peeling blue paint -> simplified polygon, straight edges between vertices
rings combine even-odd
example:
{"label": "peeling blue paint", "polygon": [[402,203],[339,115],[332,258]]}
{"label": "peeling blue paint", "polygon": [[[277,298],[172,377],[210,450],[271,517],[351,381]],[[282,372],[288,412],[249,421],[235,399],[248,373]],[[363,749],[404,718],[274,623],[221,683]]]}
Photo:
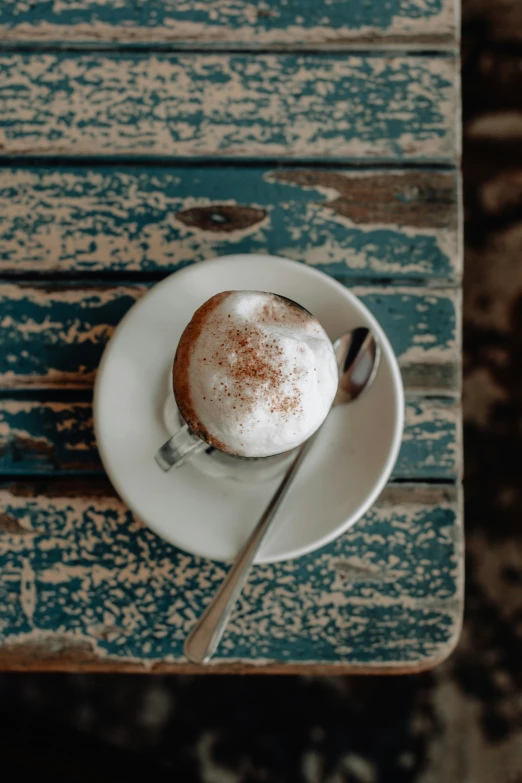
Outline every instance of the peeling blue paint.
{"label": "peeling blue paint", "polygon": [[[98,473],[102,471],[94,437],[91,404],[86,402],[46,403],[11,400],[2,400],[0,407],[0,472],[11,474],[67,475],[94,471]],[[406,424],[403,444],[392,476],[401,479],[442,479],[455,480],[458,476],[458,465],[455,445],[457,434],[455,402],[442,399],[425,403],[408,401],[406,407]]]}
{"label": "peeling blue paint", "polygon": [[[395,186],[397,175],[389,175],[391,195],[396,202],[418,202],[423,225],[410,227],[405,213],[399,225],[372,225],[370,221],[359,224],[340,217],[327,205],[331,198],[317,186],[300,187],[277,180],[277,172],[257,167],[230,166],[222,169],[210,166],[159,168],[54,166],[3,169],[0,181],[1,229],[0,266],[4,271],[35,270],[122,271],[172,271],[214,255],[267,252],[307,262],[343,281],[355,276],[416,280],[456,278],[456,243],[450,242],[454,205],[445,206],[445,235],[441,223],[441,201],[448,198],[446,191],[432,204],[421,204],[418,194],[411,195],[412,185]],[[189,208],[224,204],[257,208],[266,212],[266,219],[242,229],[211,231],[184,224],[178,214]],[[447,173],[447,191],[456,195],[455,176]],[[348,189],[353,180],[346,179]]]}
{"label": "peeling blue paint", "polygon": [[[103,286],[79,289],[75,284],[55,285],[52,291],[30,287],[20,290],[20,295],[15,299],[8,288],[3,297],[0,286],[0,300],[4,327],[0,336],[0,376],[29,377],[35,384],[50,372],[75,375],[74,384],[92,385],[93,375],[98,365],[105,346],[114,328],[147,287],[143,286]],[[400,293],[390,286],[389,292],[384,289],[364,289],[359,296],[383,326],[399,359],[411,349],[415,349],[429,357],[429,351],[454,350],[456,337],[455,299],[452,293],[406,290]],[[429,338],[429,345],[419,341],[419,335]]]}
{"label": "peeling blue paint", "polygon": [[264,1],[253,21],[251,4],[245,1],[214,4],[189,1],[181,4],[171,0],[149,0],[145,3],[138,0],[117,4],[99,0],[88,0],[69,6],[65,3],[58,4],[50,0],[41,0],[35,4],[14,0],[3,0],[0,9],[0,24],[11,30],[21,25],[37,26],[44,24],[68,27],[105,24],[117,29],[121,37],[127,31],[143,26],[153,31],[163,27],[171,28],[184,23],[204,25],[210,33],[223,27],[232,30],[251,29],[255,31],[282,31],[294,27],[310,30],[317,27],[330,28],[332,33],[339,27],[357,30],[368,27],[385,31],[397,19],[429,19],[440,14],[445,4],[440,0],[394,0],[384,3],[348,3],[344,0],[288,0],[285,4],[271,0]]}
{"label": "peeling blue paint", "polygon": [[[455,554],[455,507],[407,504],[394,508],[377,505],[354,529],[323,549],[294,561],[256,567],[227,629],[218,657],[223,660],[239,658],[333,663],[348,660],[353,664],[419,661],[440,656],[456,629],[455,601],[460,589],[460,573]],[[38,632],[90,641],[104,657],[149,661],[181,658],[183,639],[224,574],[227,567],[187,555],[164,542],[135,521],[115,500],[109,509],[99,498],[78,506],[75,499],[23,498],[23,505],[8,496],[3,511],[31,533],[16,536],[17,545],[0,548],[0,569],[4,577],[0,584],[0,642],[14,642],[17,636]],[[336,564],[363,564],[371,577],[365,578],[364,568],[356,581],[344,578]],[[23,578],[28,579],[33,603],[24,598]],[[9,534],[0,534],[0,541],[9,541]],[[375,544],[385,539],[386,547]]]}
{"label": "peeling blue paint", "polygon": [[5,85],[0,103],[0,124],[6,153],[164,155],[184,157],[212,156],[269,159],[273,157],[333,160],[413,160],[453,163],[455,159],[455,61],[422,57],[346,55],[276,55],[156,54],[153,58],[142,54],[19,54],[0,54],[0,77]]}

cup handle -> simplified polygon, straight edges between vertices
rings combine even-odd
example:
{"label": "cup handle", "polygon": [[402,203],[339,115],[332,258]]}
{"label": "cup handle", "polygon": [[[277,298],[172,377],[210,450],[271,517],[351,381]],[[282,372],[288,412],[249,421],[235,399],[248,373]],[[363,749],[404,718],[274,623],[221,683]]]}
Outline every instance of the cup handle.
{"label": "cup handle", "polygon": [[208,444],[202,440],[190,430],[185,423],[182,428],[159,448],[155,455],[155,461],[164,472],[168,471],[173,467],[178,468],[194,455],[208,448]]}

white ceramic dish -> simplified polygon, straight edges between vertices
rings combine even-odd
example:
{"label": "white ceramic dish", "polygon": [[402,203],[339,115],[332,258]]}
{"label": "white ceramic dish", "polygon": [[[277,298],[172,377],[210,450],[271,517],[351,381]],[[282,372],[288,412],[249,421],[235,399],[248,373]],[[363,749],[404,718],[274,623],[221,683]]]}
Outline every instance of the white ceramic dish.
{"label": "white ceramic dish", "polygon": [[359,325],[369,326],[382,344],[382,360],[374,385],[359,401],[332,411],[315,446],[298,474],[279,513],[279,518],[261,550],[258,562],[270,562],[300,556],[330,542],[355,523],[374,502],[384,486],[395,464],[402,437],[404,404],[403,387],[397,362],[386,336],[370,312],[349,290],[324,274],[305,265],[273,256],[235,255],[200,263],[175,273],[151,289],[123,318],[105,351],[97,376],[94,401],[94,419],[98,446],[104,466],[116,490],[137,516],[163,538],[194,554],[220,560],[234,558],[278,484],[279,477],[261,482],[212,477],[191,463],[164,475],[152,456],[169,434],[164,423],[165,389],[177,343],[182,332],[196,308],[216,292],[232,289],[264,290],[282,294],[300,303],[317,317],[332,339]]}

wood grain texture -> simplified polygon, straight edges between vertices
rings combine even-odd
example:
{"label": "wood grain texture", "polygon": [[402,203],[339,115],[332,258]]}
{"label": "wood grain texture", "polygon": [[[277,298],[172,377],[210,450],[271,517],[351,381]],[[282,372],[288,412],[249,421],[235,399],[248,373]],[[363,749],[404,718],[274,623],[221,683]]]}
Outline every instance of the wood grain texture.
{"label": "wood grain texture", "polygon": [[46,167],[6,167],[0,170],[0,269],[3,274],[70,272],[125,272],[174,271],[194,261],[231,253],[269,253],[302,260],[341,280],[353,277],[429,280],[458,280],[462,274],[458,221],[457,173],[428,170],[366,172],[362,171],[227,166],[166,167]]}
{"label": "wood grain texture", "polygon": [[[103,350],[115,327],[130,307],[149,287],[145,285],[88,285],[58,284],[52,285],[0,284],[0,387],[9,388],[39,387],[44,388],[91,388]],[[400,363],[406,386],[411,390],[434,393],[458,393],[459,386],[458,321],[458,292],[451,290],[382,286],[353,286],[353,290],[375,315],[388,335]]]}
{"label": "wood grain texture", "polygon": [[0,151],[6,154],[121,155],[193,157],[311,159],[331,160],[430,161],[451,163],[456,160],[457,74],[456,61],[453,57],[333,55],[264,55],[188,54],[1,54],[0,59]]}
{"label": "wood grain texture", "polygon": [[[3,399],[0,403],[0,474],[40,474],[53,475],[82,472],[102,472],[93,429],[92,408],[90,401],[64,402]],[[460,475],[460,407],[453,400],[407,400],[405,429],[401,451],[392,475],[396,479],[420,480],[437,479],[456,480]]]}
{"label": "wood grain texture", "polygon": [[[181,643],[227,569],[224,565],[188,555],[160,540],[133,517],[105,484],[90,482],[62,485],[3,485],[0,489],[0,665],[6,668],[45,667],[48,662],[63,667],[127,666],[150,670],[159,662],[164,670],[183,663]],[[310,661],[344,670],[400,670],[433,666],[449,654],[457,640],[461,621],[463,576],[462,543],[458,491],[448,487],[403,486],[387,489],[375,507],[355,527],[328,546],[294,561],[256,566],[229,624],[212,669],[222,662],[255,664],[260,667],[282,664],[307,665]]]}
{"label": "wood grain texture", "polygon": [[385,3],[354,3],[343,0],[289,0],[284,4],[275,0],[256,3],[245,0],[150,0],[145,3],[134,0],[123,3],[118,0],[77,0],[73,3],[28,3],[23,0],[4,0],[0,6],[0,32],[7,41],[89,43],[172,43],[198,46],[228,44],[235,47],[278,46],[289,48],[316,46],[387,43],[407,43],[439,45],[453,42],[455,38],[455,10],[452,0],[395,0]]}

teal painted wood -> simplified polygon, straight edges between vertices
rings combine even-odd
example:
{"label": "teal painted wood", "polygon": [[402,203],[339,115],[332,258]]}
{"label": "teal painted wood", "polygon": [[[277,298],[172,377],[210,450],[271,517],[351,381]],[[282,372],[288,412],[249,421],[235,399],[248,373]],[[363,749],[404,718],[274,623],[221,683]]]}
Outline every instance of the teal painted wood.
{"label": "teal painted wood", "polygon": [[[387,490],[375,507],[348,533],[313,554],[279,564],[256,566],[229,624],[214,663],[242,660],[262,666],[270,662],[315,663],[387,669],[430,666],[444,658],[455,644],[460,627],[462,600],[462,534],[457,493],[450,489],[406,486]],[[141,666],[182,661],[182,641],[225,574],[225,566],[180,552],[151,533],[105,488],[90,482],[65,487],[3,486],[0,492],[0,664],[8,665],[10,658],[20,665],[24,655],[52,657],[54,644],[79,653],[83,664],[133,662]]]}
{"label": "teal painted wood", "polygon": [[[427,48],[455,49],[454,0],[391,0],[385,3],[297,0],[250,5],[244,0],[128,0],[77,0],[73,3],[6,1],[0,4],[0,149],[4,155],[69,156],[72,166],[4,167],[0,174],[0,274],[26,275],[27,284],[0,285],[0,387],[19,391],[0,403],[0,588],[0,666],[183,670],[182,641],[225,572],[225,567],[187,555],[157,538],[133,517],[100,476],[90,406],[62,389],[91,387],[101,353],[117,322],[149,285],[132,285],[132,273],[159,275],[213,255],[234,252],[273,252],[313,264],[354,288],[388,331],[400,360],[408,395],[404,440],[394,478],[455,482],[455,486],[391,483],[377,504],[354,529],[326,548],[293,562],[257,567],[224,638],[217,663],[309,668],[323,664],[331,670],[409,671],[433,665],[451,652],[461,626],[463,565],[460,490],[459,348],[460,330],[460,252],[455,166],[458,159],[458,63],[452,56],[427,56]],[[30,277],[63,273],[98,277],[98,283],[35,284]],[[342,163],[392,164],[394,171],[342,171]],[[41,475],[34,485],[6,484],[7,472]],[[57,47],[96,47],[99,42],[114,52],[56,53]],[[156,165],[118,165],[117,157],[161,159]],[[245,48],[245,54],[201,53],[212,46]],[[326,166],[300,171],[287,164],[307,160]],[[82,167],[80,157],[106,158],[97,166]],[[41,43],[45,50],[22,53],[24,44]],[[403,161],[424,164],[424,168],[397,170]],[[200,50],[195,54],[166,52],[171,47]],[[431,163],[445,164],[450,171],[428,170]],[[339,54],[352,46],[366,54]],[[155,55],[130,48],[155,47]],[[286,162],[286,170],[272,167],[274,160]],[[31,388],[49,390],[23,398]]]}
{"label": "teal painted wood", "polygon": [[457,213],[457,173],[428,170],[365,172],[234,166],[219,168],[210,166],[184,167],[62,167],[0,168],[0,271],[5,274],[27,272],[47,273],[71,271],[88,272],[175,271],[191,262],[229,253],[273,253],[309,263],[341,280],[353,277],[429,280],[455,280],[461,276]]}
{"label": "teal painted wood", "polygon": [[[0,399],[0,474],[27,474],[65,475],[73,472],[102,471],[94,437],[91,404],[87,402],[42,402]],[[439,479],[456,480],[460,473],[460,444],[459,425],[460,409],[453,400],[407,400],[405,429],[401,451],[392,478],[415,480]]]}
{"label": "teal painted wood", "polygon": [[4,54],[0,56],[0,142],[4,154],[119,155],[234,158],[399,161],[403,160],[452,163],[456,160],[457,66],[453,57],[333,55],[255,55],[195,54],[62,54]]}
{"label": "teal painted wood", "polygon": [[234,46],[281,45],[292,47],[333,44],[337,47],[354,42],[362,43],[391,42],[412,42],[416,44],[445,44],[455,39],[455,13],[452,0],[395,0],[385,3],[355,3],[344,0],[289,0],[285,4],[271,0],[255,5],[245,0],[191,0],[181,3],[176,0],[149,0],[145,3],[135,0],[123,3],[118,0],[78,0],[73,3],[28,3],[23,0],[4,0],[0,6],[0,31],[6,41],[85,42],[95,43],[104,42],[147,43],[170,42],[199,46],[227,43]]}
{"label": "teal painted wood", "polygon": [[[9,388],[24,387],[91,387],[104,348],[115,327],[130,307],[149,287],[144,285],[80,285],[76,284],[34,285],[0,284],[1,331],[0,336],[0,386]],[[444,375],[445,368],[454,368],[458,365],[457,322],[458,294],[452,290],[443,290],[388,286],[356,287],[351,288],[377,317],[388,335],[400,362],[407,387],[455,392],[455,378]]]}

